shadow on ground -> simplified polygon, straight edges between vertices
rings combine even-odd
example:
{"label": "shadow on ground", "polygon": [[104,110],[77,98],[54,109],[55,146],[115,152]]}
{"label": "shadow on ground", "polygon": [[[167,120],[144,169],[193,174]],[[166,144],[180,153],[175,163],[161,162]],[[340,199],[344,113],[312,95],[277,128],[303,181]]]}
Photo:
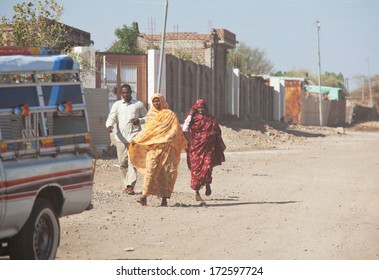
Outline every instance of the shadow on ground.
{"label": "shadow on ground", "polygon": [[235,131],[238,132],[244,129],[248,129],[258,131],[262,133],[269,133],[275,131],[286,133],[298,137],[303,137],[307,138],[314,137],[324,137],[327,135],[319,132],[321,130],[326,130],[331,128],[321,128],[319,127],[315,128],[311,126],[305,126],[294,124],[289,124],[285,122],[275,121],[253,121],[243,120],[227,117],[223,117],[219,122],[220,125],[230,128]]}
{"label": "shadow on ground", "polygon": [[[209,201],[203,201],[197,204],[195,204],[175,203],[172,207],[222,207],[233,206],[248,205],[252,205],[273,204],[279,204],[277,205],[285,204],[289,204],[298,203],[301,201],[267,201],[247,202],[240,202],[237,200],[233,200],[233,202],[227,203],[229,202],[219,203],[212,203],[212,201],[216,201],[217,200],[213,200]],[[224,201],[229,201],[232,199],[224,199]],[[218,202],[221,199],[217,199]]]}

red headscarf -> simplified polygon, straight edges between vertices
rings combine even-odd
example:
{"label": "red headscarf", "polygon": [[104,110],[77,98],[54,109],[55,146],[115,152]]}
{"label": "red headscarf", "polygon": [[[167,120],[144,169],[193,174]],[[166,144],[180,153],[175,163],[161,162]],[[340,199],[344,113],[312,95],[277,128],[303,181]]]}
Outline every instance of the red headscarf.
{"label": "red headscarf", "polygon": [[197,110],[200,106],[201,105],[205,106],[204,107],[205,113],[208,114],[208,108],[207,104],[206,104],[204,99],[198,99],[198,101],[197,99],[193,105],[192,105],[185,118],[183,119],[186,119],[190,114],[191,110]]}

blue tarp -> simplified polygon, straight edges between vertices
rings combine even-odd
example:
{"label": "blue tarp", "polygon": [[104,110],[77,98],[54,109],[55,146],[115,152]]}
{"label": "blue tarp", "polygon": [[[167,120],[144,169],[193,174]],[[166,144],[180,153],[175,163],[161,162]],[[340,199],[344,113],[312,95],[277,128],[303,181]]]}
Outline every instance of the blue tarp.
{"label": "blue tarp", "polygon": [[[321,86],[321,94],[326,95],[328,95],[329,100],[339,100],[340,98],[340,96],[341,88],[324,86]],[[310,85],[306,86],[306,91],[309,92],[316,93],[320,93],[320,87],[316,85]]]}
{"label": "blue tarp", "polygon": [[49,55],[45,56],[17,55],[10,55],[8,56],[0,56],[0,72],[17,72],[40,71],[63,70],[79,70],[79,66],[70,56],[66,55]]}

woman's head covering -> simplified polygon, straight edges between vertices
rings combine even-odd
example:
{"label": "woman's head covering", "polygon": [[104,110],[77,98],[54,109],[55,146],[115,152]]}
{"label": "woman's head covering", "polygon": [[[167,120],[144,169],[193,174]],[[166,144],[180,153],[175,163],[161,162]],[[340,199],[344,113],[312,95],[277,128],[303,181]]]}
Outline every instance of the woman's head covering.
{"label": "woman's head covering", "polygon": [[[162,94],[158,93],[154,93],[151,97],[151,101],[152,103],[155,98],[159,98],[160,100],[162,110],[163,109],[169,109],[169,106],[166,100]],[[151,107],[154,108],[154,106]]]}
{"label": "woman's head covering", "polygon": [[204,108],[205,114],[208,114],[208,108],[207,104],[206,104],[204,99],[199,99],[197,100],[196,100],[187,113],[184,119],[185,119],[190,115],[190,111],[195,109],[197,110],[201,104],[202,106],[203,104]]}
{"label": "woman's head covering", "polygon": [[197,99],[193,105],[192,105],[191,109],[199,109],[197,108],[201,106],[199,105],[203,105],[206,112],[208,112],[208,108],[207,104],[206,104],[204,99],[198,99],[198,101]]}
{"label": "woman's head covering", "polygon": [[[159,93],[154,93],[151,97],[151,103],[154,103],[153,102],[154,98],[159,98],[160,100],[161,106],[161,110],[165,109],[169,109],[169,106],[163,95]],[[147,121],[152,118],[158,113],[159,113],[159,110],[156,109],[153,104],[151,106],[146,116],[146,121]]]}

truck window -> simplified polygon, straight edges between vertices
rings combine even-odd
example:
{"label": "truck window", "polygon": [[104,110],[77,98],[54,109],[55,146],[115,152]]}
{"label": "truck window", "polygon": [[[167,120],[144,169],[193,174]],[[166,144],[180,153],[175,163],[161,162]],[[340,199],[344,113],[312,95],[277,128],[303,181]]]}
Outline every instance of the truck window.
{"label": "truck window", "polygon": [[83,98],[81,92],[81,86],[79,85],[45,85],[47,86],[42,86],[42,89],[44,101],[45,104],[50,106],[53,105],[58,105],[66,101],[70,101],[74,104],[82,104],[83,102]]}
{"label": "truck window", "polygon": [[20,105],[27,104],[30,106],[39,106],[39,102],[38,97],[37,90],[36,86],[19,86],[15,87],[8,86],[4,87],[0,87],[0,98],[1,102],[0,105],[0,109],[10,108],[14,108]]}

